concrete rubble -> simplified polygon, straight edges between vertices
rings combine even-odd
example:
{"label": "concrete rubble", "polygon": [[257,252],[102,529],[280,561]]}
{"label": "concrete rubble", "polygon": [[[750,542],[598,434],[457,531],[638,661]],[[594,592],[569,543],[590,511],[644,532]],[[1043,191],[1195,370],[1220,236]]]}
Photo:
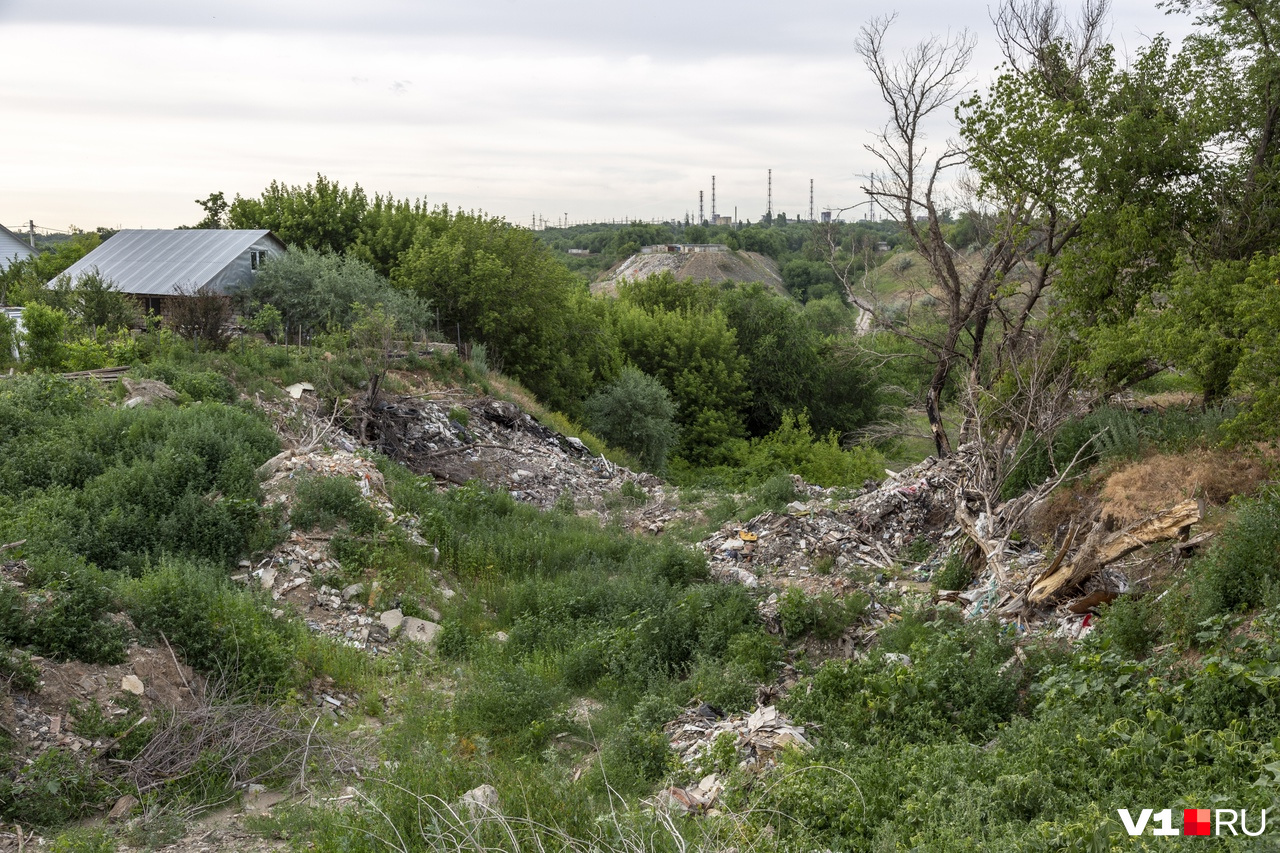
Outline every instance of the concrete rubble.
{"label": "concrete rubble", "polygon": [[127,376],[120,379],[127,395],[121,404],[125,408],[133,408],[138,406],[149,405],[159,400],[176,400],[179,395],[164,382],[157,380],[132,378]]}
{"label": "concrete rubble", "polygon": [[491,785],[483,784],[464,793],[460,800],[460,806],[474,818],[489,812],[496,812],[499,804],[499,798],[497,790]]}
{"label": "concrete rubble", "polygon": [[[271,612],[280,617],[290,605],[312,630],[376,654],[386,651],[393,641],[393,631],[404,640],[430,644],[439,628],[436,622],[404,616],[391,602],[384,601],[378,581],[331,586],[326,581],[340,577],[341,565],[328,553],[332,532],[292,530],[287,540],[258,562],[241,561],[240,570],[232,579],[264,590],[278,604]],[[366,501],[383,515],[388,523],[402,527],[412,544],[434,550],[418,533],[419,518],[408,514],[397,514],[386,492],[385,481],[370,455],[343,449],[330,440],[325,445],[308,451],[286,450],[259,467],[266,504],[289,507],[297,478],[309,476],[345,476],[357,482]]]}
{"label": "concrete rubble", "polygon": [[672,748],[686,770],[698,774],[698,782],[684,787],[673,786],[667,790],[668,806],[694,814],[709,813],[724,787],[717,774],[711,772],[713,753],[723,749],[719,744],[731,740],[738,769],[750,772],[763,772],[776,765],[776,756],[784,749],[791,748],[806,750],[811,748],[803,726],[795,725],[773,705],[762,705],[749,714],[725,716],[713,707],[705,704],[685,712],[663,727]]}
{"label": "concrete rubble", "polygon": [[567,497],[579,508],[608,513],[608,499],[629,482],[650,490],[661,482],[651,475],[634,473],[592,453],[579,439],[565,436],[539,423],[513,403],[489,398],[465,400],[404,397],[381,402],[370,415],[373,446],[419,474],[429,475],[442,482],[459,485],[475,479],[507,491],[517,500],[549,510]]}
{"label": "concrete rubble", "polygon": [[369,585],[359,583],[340,588],[327,585],[326,579],[337,575],[342,567],[328,553],[329,534],[304,534],[294,530],[288,540],[257,564],[243,561],[234,580],[263,589],[277,604],[271,613],[283,618],[286,606],[292,607],[312,631],[375,654],[389,652],[397,639],[430,644],[440,628],[436,621],[406,616],[392,601],[384,601],[381,588],[376,581]]}

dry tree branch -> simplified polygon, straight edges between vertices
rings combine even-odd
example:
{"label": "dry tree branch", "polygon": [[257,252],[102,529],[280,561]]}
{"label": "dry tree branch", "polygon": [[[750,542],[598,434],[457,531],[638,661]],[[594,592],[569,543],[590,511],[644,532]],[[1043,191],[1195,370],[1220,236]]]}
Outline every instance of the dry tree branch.
{"label": "dry tree branch", "polygon": [[305,764],[314,750],[320,752],[329,767],[350,763],[350,754],[325,741],[314,744],[314,722],[309,726],[305,714],[287,712],[279,708],[231,699],[215,686],[196,709],[176,712],[160,722],[155,734],[134,759],[122,763],[125,778],[141,791],[146,792],[197,773],[218,772],[236,786],[260,782],[285,776],[305,778]]}

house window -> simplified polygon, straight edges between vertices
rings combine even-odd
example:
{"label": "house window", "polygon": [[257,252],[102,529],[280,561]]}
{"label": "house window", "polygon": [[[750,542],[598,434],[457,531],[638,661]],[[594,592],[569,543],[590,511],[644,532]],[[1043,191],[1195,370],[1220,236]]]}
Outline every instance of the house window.
{"label": "house window", "polygon": [[251,269],[255,271],[262,269],[263,266],[266,259],[266,251],[254,249],[250,253]]}

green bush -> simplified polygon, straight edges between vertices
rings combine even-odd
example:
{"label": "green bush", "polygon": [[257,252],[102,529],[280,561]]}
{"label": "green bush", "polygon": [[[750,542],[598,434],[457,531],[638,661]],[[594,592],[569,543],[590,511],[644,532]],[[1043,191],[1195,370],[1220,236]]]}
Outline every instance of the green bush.
{"label": "green bush", "polygon": [[[40,670],[31,659],[31,655],[21,650],[0,647],[0,679],[5,682],[9,690],[20,692],[36,692],[40,686]],[[13,605],[12,600],[6,593],[0,593],[0,610],[9,611]]]}
{"label": "green bush", "polygon": [[1257,498],[1237,502],[1238,511],[1209,554],[1198,563],[1193,588],[1203,616],[1260,606],[1269,595],[1274,596],[1280,584],[1280,490],[1272,490]]}
{"label": "green bush", "polygon": [[8,368],[15,362],[18,344],[17,322],[7,316],[0,316],[0,368]]}
{"label": "green bush", "polygon": [[26,539],[27,556],[57,551],[81,555],[104,570],[140,569],[147,558],[170,552],[223,561],[235,559],[262,533],[256,467],[279,450],[278,438],[260,415],[215,403],[189,407],[108,408],[94,389],[56,379],[35,377],[11,380],[0,387],[0,496],[14,499],[7,504],[0,500],[0,539]]}
{"label": "green bush", "polygon": [[934,590],[965,590],[974,578],[971,568],[958,549],[953,549],[947,556],[942,568],[935,572],[931,578],[931,585]]}
{"label": "green bush", "polygon": [[768,681],[775,676],[783,657],[783,650],[777,641],[763,632],[754,631],[737,634],[728,642],[725,657],[728,662],[741,668],[751,678],[758,682]]}
{"label": "green bush", "polygon": [[875,743],[878,739],[899,738],[917,742],[958,734],[974,740],[985,737],[1013,716],[1019,705],[1019,682],[1014,674],[1002,674],[1002,667],[1012,654],[1012,646],[995,625],[974,622],[949,627],[935,622],[919,633],[907,652],[911,663],[879,655],[853,662],[829,661],[823,664],[803,691],[793,691],[786,703],[796,716],[831,726],[832,734],[860,744]]}
{"label": "green bush", "polygon": [[481,673],[459,693],[454,708],[457,727],[460,731],[478,734],[501,741],[514,749],[529,752],[539,750],[554,733],[550,725],[552,712],[562,696],[556,687],[544,679],[518,667],[502,667],[495,671]]}
{"label": "green bush", "polygon": [[66,355],[64,338],[69,320],[64,312],[38,303],[34,303],[25,307],[23,318],[24,330],[22,352],[24,361],[33,368],[54,371],[61,369]]}
{"label": "green bush", "polygon": [[23,595],[7,586],[0,595],[0,631],[9,643],[31,647],[40,654],[62,660],[80,660],[88,663],[117,664],[125,660],[126,628],[107,619],[114,597],[110,581],[102,572],[76,559],[50,557],[39,560],[28,575],[27,582],[36,591]]}
{"label": "green bush", "polygon": [[836,639],[861,616],[870,602],[865,595],[853,593],[840,600],[826,592],[810,598],[799,588],[791,587],[780,597],[778,611],[784,634],[788,639],[793,640],[810,634],[818,639],[827,641]]}
{"label": "green bush", "polygon": [[602,782],[607,783],[611,789],[624,795],[635,796],[645,793],[652,785],[663,777],[671,765],[671,755],[667,739],[660,728],[643,728],[629,721],[605,739],[600,751],[599,767]]}
{"label": "green bush", "polygon": [[926,536],[919,536],[912,539],[905,549],[904,554],[905,559],[917,563],[921,563],[927,560],[932,554],[934,550],[934,545]]}
{"label": "green bush", "polygon": [[293,622],[272,617],[265,606],[247,591],[235,588],[217,566],[168,559],[142,577],[125,585],[122,592],[128,613],[143,635],[153,640],[167,640],[191,666],[224,680],[231,688],[249,693],[276,693],[297,687],[302,676],[297,660],[303,630]]}
{"label": "green bush", "polygon": [[616,380],[590,397],[585,404],[589,428],[610,444],[620,448],[635,456],[646,470],[661,471],[665,467],[668,451],[675,445],[678,435],[676,424],[676,408],[670,394],[659,381],[632,367],[623,368]]}
{"label": "green bush", "polygon": [[730,713],[752,710],[755,706],[757,681],[746,667],[733,663],[726,664],[707,657],[694,665],[689,677],[689,682],[697,699]]}
{"label": "green bush", "polygon": [[175,391],[193,401],[226,403],[230,404],[237,401],[239,394],[233,382],[223,374],[210,370],[196,370],[171,362],[153,362],[133,371],[139,377],[159,380],[170,386]]}
{"label": "green bush", "polygon": [[53,748],[42,753],[12,779],[0,776],[0,816],[7,822],[30,826],[58,826],[84,816],[93,808],[113,796],[113,790],[97,777],[87,755],[77,755],[63,748]]}
{"label": "green bush", "polygon": [[761,478],[771,472],[798,474],[806,481],[825,487],[858,487],[867,479],[878,479],[883,476],[884,459],[876,450],[865,447],[842,448],[835,430],[823,436],[815,436],[806,412],[795,413],[789,411],[784,413],[778,429],[762,438],[751,440],[743,465],[750,477]]}
{"label": "green bush", "polygon": [[1140,659],[1147,655],[1159,636],[1159,628],[1155,621],[1155,614],[1147,598],[1130,594],[1121,596],[1102,610],[1099,617],[1100,635],[1122,654],[1129,658]]}
{"label": "green bush", "polygon": [[297,482],[290,517],[291,524],[298,530],[331,529],[343,521],[352,533],[359,535],[372,533],[383,525],[382,515],[368,503],[356,482],[347,476],[306,476]]}
{"label": "green bush", "polygon": [[426,304],[410,292],[393,286],[371,266],[353,255],[348,256],[295,247],[282,256],[273,258],[258,274],[250,287],[238,294],[249,316],[254,317],[265,306],[273,306],[292,330],[300,325],[313,332],[331,328],[350,328],[357,316],[356,305],[370,308],[379,304],[410,328],[422,328],[427,322]]}

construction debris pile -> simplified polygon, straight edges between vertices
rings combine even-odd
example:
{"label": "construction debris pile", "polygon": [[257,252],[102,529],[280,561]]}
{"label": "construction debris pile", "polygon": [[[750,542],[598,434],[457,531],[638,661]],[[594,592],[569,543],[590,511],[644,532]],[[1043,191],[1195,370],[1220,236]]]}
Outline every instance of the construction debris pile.
{"label": "construction debris pile", "polygon": [[428,474],[440,481],[460,485],[477,478],[493,488],[507,489],[515,499],[548,509],[566,494],[578,504],[602,507],[605,496],[619,491],[627,481],[640,481],[641,486],[657,484],[656,478],[634,474],[600,457],[595,457],[579,439],[564,436],[540,424],[513,403],[488,398],[460,401],[451,405],[420,397],[402,397],[379,403],[369,415],[370,444],[419,474]]}
{"label": "construction debris pile", "polygon": [[810,486],[810,499],[791,503],[784,512],[765,512],[745,523],[729,523],[701,543],[714,577],[759,591],[761,615],[770,623],[776,621],[779,591],[795,586],[811,596],[827,592],[840,598],[856,590],[871,594],[873,620],[882,608],[876,598],[886,588],[922,594],[930,591],[928,583],[948,552],[960,553],[974,568],[975,579],[965,590],[937,591],[933,599],[958,603],[971,618],[993,613],[1024,625],[1050,625],[1059,635],[1075,639],[1090,629],[1095,608],[1127,590],[1138,564],[1125,559],[1152,544],[1180,538],[1163,556],[1177,560],[1205,538],[1188,539],[1191,526],[1203,518],[1203,504],[1191,499],[1115,531],[1100,512],[1073,521],[1046,552],[1014,534],[1036,493],[993,507],[976,498],[970,486],[978,455],[963,447],[947,460],[927,459],[846,500]]}
{"label": "construction debris pile", "polygon": [[[287,540],[255,564],[243,560],[235,580],[261,588],[279,605],[271,611],[278,617],[285,615],[285,606],[290,604],[311,630],[376,654],[386,650],[394,637],[429,643],[438,629],[438,614],[433,621],[404,616],[384,595],[379,582],[346,584],[339,580],[342,566],[329,552],[330,532],[292,530]],[[348,477],[358,483],[365,500],[385,517],[388,523],[402,527],[412,545],[431,550],[435,549],[418,534],[419,517],[411,514],[397,514],[387,494],[383,476],[370,456],[339,449],[305,451],[285,450],[262,465],[258,472],[268,505],[279,504],[289,508],[297,478],[312,476]]]}
{"label": "construction debris pile", "polygon": [[[285,605],[291,606],[313,632],[323,634],[376,655],[387,651],[394,639],[431,643],[439,629],[439,614],[431,612],[433,621],[405,615],[387,599],[378,581],[329,586],[327,582],[337,576],[341,566],[328,553],[329,534],[304,534],[295,530],[287,541],[258,563],[240,562],[241,573],[233,576],[233,580],[261,588],[279,605],[271,611],[277,618],[285,616]],[[452,591],[441,586],[441,592],[447,598],[452,596]],[[422,547],[427,544],[414,532]]]}
{"label": "construction debris pile", "polygon": [[391,521],[395,521],[394,509],[386,493],[383,476],[372,459],[343,449],[328,451],[299,452],[294,450],[285,450],[262,465],[257,471],[269,504],[286,502],[289,494],[288,482],[302,476],[340,476],[352,478],[357,482],[365,498]]}
{"label": "construction debris pile", "polygon": [[725,749],[721,744],[732,743],[738,768],[745,771],[762,772],[775,766],[777,754],[788,747],[806,750],[811,748],[803,726],[796,726],[773,706],[760,706],[750,714],[726,716],[716,708],[704,703],[697,708],[685,712],[664,727],[672,749],[686,768],[700,776],[700,781],[689,787],[671,787],[666,791],[670,806],[695,814],[715,813],[711,808],[724,787],[717,774],[707,772],[713,764],[713,754]]}
{"label": "construction debris pile", "polygon": [[[28,659],[38,672],[38,687],[35,691],[10,690],[0,691],[0,731],[20,748],[28,762],[55,746],[75,753],[108,752],[120,738],[86,737],[77,732],[77,716],[95,715],[111,721],[131,713],[125,702],[147,718],[156,709],[193,708],[204,694],[205,681],[170,651],[133,644],[127,649],[125,662],[112,666],[92,665],[77,661],[56,661],[34,654]],[[5,564],[0,583],[20,586],[25,567],[19,560]]]}
{"label": "construction debris pile", "polygon": [[[895,566],[904,547],[922,537],[932,545],[952,541],[961,531],[954,523],[955,483],[963,464],[958,460],[941,461],[931,458],[888,478],[880,485],[845,501],[835,498],[833,492],[809,487],[819,496],[789,504],[785,513],[765,512],[744,524],[730,523],[700,544],[709,556],[713,575],[754,589],[762,583],[774,587],[798,586],[810,595],[825,591],[840,595],[853,586],[848,572],[858,568],[873,576],[882,575]],[[911,580],[927,581],[928,571],[918,566]]]}

